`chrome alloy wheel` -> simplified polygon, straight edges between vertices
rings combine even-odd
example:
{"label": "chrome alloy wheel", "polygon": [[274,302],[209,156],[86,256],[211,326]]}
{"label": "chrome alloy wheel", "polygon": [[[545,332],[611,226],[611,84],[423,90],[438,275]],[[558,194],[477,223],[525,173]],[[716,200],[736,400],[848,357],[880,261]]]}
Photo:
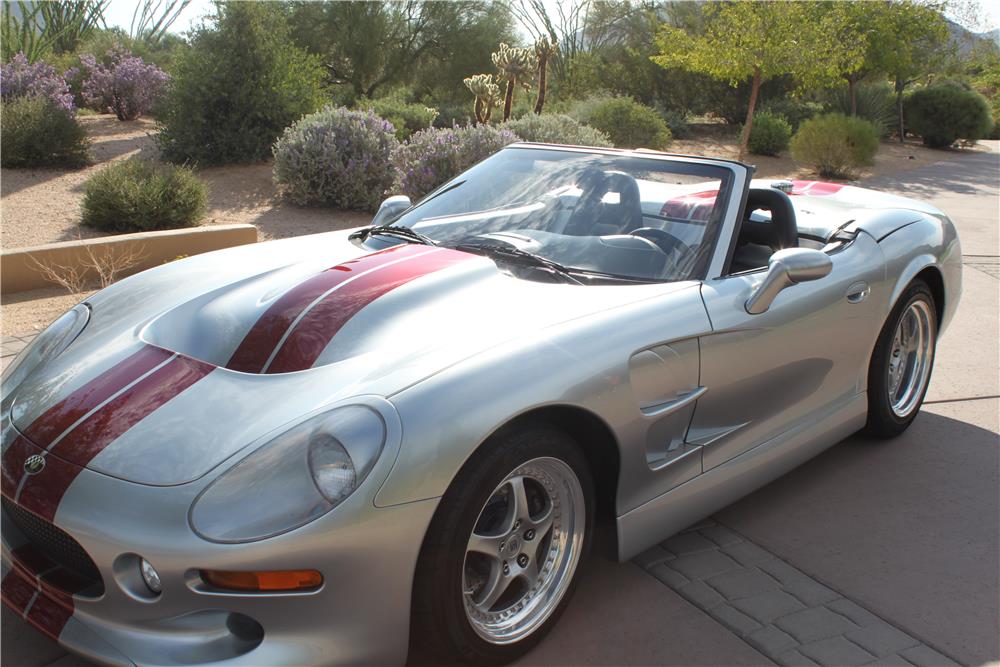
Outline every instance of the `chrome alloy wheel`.
{"label": "chrome alloy wheel", "polygon": [[492,644],[509,644],[524,638],[541,626],[557,607],[572,581],[583,546],[586,522],[584,493],[580,482],[572,468],[558,458],[544,457],[528,461],[510,473],[496,488],[481,511],[467,545],[463,569],[463,600],[467,617],[476,633]]}
{"label": "chrome alloy wheel", "polygon": [[891,345],[887,371],[888,380],[887,387],[889,403],[894,414],[901,419],[909,416],[919,404],[930,375],[934,348],[934,326],[929,304],[922,300],[915,300],[904,311],[897,326]]}

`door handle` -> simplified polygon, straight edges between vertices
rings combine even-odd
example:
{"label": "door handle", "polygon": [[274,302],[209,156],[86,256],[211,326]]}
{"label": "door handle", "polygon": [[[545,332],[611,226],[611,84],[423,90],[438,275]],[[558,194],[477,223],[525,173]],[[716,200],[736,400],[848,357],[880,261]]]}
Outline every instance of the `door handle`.
{"label": "door handle", "polygon": [[855,304],[863,302],[869,295],[871,290],[870,286],[865,282],[858,282],[851,285],[846,292],[846,297],[849,303]]}

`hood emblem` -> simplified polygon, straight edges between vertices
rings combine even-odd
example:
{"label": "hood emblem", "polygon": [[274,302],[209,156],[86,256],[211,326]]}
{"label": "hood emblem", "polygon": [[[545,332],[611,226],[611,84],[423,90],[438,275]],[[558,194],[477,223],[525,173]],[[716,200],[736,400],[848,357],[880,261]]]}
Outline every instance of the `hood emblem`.
{"label": "hood emblem", "polygon": [[46,464],[45,458],[42,456],[37,454],[29,457],[25,460],[24,466],[24,470],[27,474],[32,475],[37,474],[43,470]]}

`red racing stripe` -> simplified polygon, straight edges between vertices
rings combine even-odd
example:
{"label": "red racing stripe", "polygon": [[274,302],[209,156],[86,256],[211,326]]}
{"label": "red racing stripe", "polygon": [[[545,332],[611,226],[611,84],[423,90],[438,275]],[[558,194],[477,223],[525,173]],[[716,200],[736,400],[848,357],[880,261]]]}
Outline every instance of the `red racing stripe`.
{"label": "red racing stripe", "polygon": [[293,328],[266,370],[267,373],[281,373],[303,370],[311,367],[339,330],[364,307],[381,296],[415,279],[475,258],[472,254],[448,249],[439,249],[361,276],[333,292],[309,310]]}
{"label": "red racing stripe", "polygon": [[248,332],[226,365],[228,369],[250,373],[259,373],[285,333],[299,315],[313,302],[329,290],[361,273],[404,258],[428,252],[427,247],[410,244],[404,244],[354,259],[328,269],[308,279],[286,292],[270,306]]}
{"label": "red racing stripe", "polygon": [[29,440],[44,449],[78,420],[127,385],[170,358],[172,353],[158,347],[146,345],[138,351],[112,367],[78,389],[34,420],[23,432]]}
{"label": "red racing stripe", "polygon": [[46,467],[37,474],[28,476],[16,500],[20,505],[46,519],[51,521],[66,490],[81,471],[92,459],[111,443],[154,411],[204,377],[215,368],[210,364],[178,355],[169,362],[143,378],[129,389],[104,405],[85,421],[77,426],[51,449],[53,456],[46,457]]}
{"label": "red racing stripe", "polygon": [[39,449],[30,443],[27,439],[20,435],[16,435],[14,440],[3,453],[2,464],[0,468],[2,475],[0,483],[0,492],[10,500],[14,500],[17,487],[24,472],[24,464],[27,458],[33,454],[40,453]]}
{"label": "red racing stripe", "polygon": [[0,596],[3,602],[18,614],[22,614],[39,588],[35,583],[28,580],[24,574],[13,567],[4,577],[0,587]]}

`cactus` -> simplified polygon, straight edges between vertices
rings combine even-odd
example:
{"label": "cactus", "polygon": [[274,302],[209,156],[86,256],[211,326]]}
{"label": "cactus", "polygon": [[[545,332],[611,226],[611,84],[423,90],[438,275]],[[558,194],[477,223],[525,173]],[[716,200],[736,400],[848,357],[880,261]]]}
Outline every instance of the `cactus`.
{"label": "cactus", "polygon": [[545,36],[535,43],[534,48],[538,65],[538,91],[534,111],[536,115],[541,114],[545,100],[547,85],[547,66],[549,58],[554,55],[557,50],[557,42],[550,43]]}
{"label": "cactus", "polygon": [[500,96],[500,90],[498,82],[492,74],[478,74],[463,80],[465,85],[475,97],[474,108],[475,117],[478,123],[484,124],[489,122],[493,106],[499,106]]}
{"label": "cactus", "polygon": [[503,121],[509,120],[513,101],[514,89],[519,82],[526,91],[530,89],[531,85],[529,77],[535,72],[537,64],[537,57],[534,49],[514,47],[501,43],[498,51],[492,54],[492,61],[499,71],[501,79],[506,81],[506,91],[504,103]]}

